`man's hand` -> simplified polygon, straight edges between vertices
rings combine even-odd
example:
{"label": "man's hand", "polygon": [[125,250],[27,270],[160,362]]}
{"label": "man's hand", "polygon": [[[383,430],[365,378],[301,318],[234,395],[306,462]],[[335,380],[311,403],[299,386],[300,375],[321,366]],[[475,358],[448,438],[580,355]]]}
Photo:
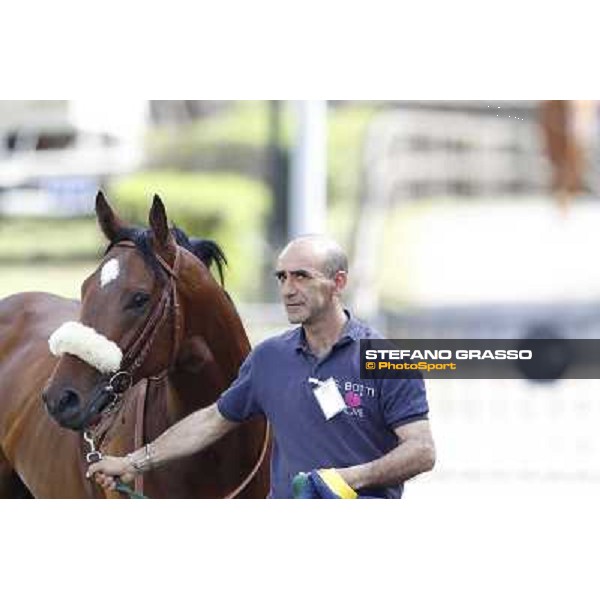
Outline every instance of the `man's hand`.
{"label": "man's hand", "polygon": [[173,425],[154,441],[124,457],[106,456],[101,460],[89,467],[87,473],[88,478],[94,477],[95,481],[103,487],[110,490],[114,490],[116,485],[115,477],[119,477],[123,483],[129,483],[139,474],[178,458],[188,456],[201,450],[214,442],[239,425],[239,423],[227,420],[219,411],[216,402],[208,407],[196,411]]}
{"label": "man's hand", "polygon": [[87,478],[92,478],[100,485],[107,490],[114,490],[116,485],[116,476],[124,483],[129,483],[135,478],[136,472],[130,459],[126,457],[121,457],[105,456],[103,459],[89,466],[86,475]]}

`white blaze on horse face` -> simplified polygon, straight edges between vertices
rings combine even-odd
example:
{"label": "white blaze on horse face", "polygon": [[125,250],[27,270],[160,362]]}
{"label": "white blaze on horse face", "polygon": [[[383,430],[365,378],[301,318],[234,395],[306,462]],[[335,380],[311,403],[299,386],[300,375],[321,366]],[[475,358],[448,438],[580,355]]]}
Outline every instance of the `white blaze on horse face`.
{"label": "white blaze on horse face", "polygon": [[103,266],[101,271],[100,278],[101,287],[103,287],[118,277],[120,272],[119,263],[117,259],[113,258],[106,262]]}

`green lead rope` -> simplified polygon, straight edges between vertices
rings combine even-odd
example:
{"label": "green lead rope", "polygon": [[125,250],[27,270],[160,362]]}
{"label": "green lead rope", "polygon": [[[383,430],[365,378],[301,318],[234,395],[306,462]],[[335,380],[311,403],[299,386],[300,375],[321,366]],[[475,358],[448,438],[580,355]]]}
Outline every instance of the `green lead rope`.
{"label": "green lead rope", "polygon": [[115,486],[115,490],[124,495],[128,496],[132,499],[148,499],[148,497],[142,494],[135,491],[130,487],[119,480],[118,479]]}

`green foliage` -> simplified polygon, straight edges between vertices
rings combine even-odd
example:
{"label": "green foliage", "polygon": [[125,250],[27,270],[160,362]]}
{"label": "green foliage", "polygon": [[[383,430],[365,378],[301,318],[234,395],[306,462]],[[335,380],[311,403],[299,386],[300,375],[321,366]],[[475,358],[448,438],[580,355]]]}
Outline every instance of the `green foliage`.
{"label": "green foliage", "polygon": [[75,219],[21,218],[10,218],[0,219],[0,259],[4,260],[15,259],[22,261],[26,260],[49,259],[72,259],[76,257],[83,257],[90,258],[101,255],[106,243],[97,224],[95,217],[88,217]]}
{"label": "green foliage", "polygon": [[377,110],[376,104],[366,102],[356,105],[342,106],[329,111],[328,124],[328,196],[329,206],[328,225],[333,236],[349,249],[351,248],[354,223],[358,217],[358,210],[363,169],[362,161],[365,140],[369,125]]}
{"label": "green foliage", "polygon": [[[193,124],[175,128],[171,125],[156,127],[147,137],[148,151],[157,158],[173,159],[173,152],[177,153],[174,158],[181,158],[218,145],[239,146],[262,149],[268,142],[269,130],[269,103],[265,101],[234,101],[231,107],[218,114],[205,118],[199,119]],[[292,119],[288,105],[284,104],[282,123],[282,142],[287,146],[291,137],[291,125]]]}
{"label": "green foliage", "polygon": [[225,272],[227,288],[247,299],[259,296],[260,279],[257,274],[261,272],[265,235],[265,221],[271,202],[269,189],[258,181],[228,173],[210,174],[165,170],[139,173],[117,180],[110,186],[109,197],[122,217],[129,222],[140,225],[146,224],[153,195],[158,194],[164,202],[169,220],[182,229],[190,236],[212,239],[221,245],[228,259],[229,267]]}
{"label": "green foliage", "polygon": [[[264,262],[273,260],[267,253],[266,219],[273,202],[265,182],[269,122],[268,101],[234,101],[227,109],[184,127],[166,126],[152,131],[148,137],[149,163],[166,167],[116,180],[108,188],[108,196],[123,217],[133,224],[146,225],[153,193],[160,193],[170,219],[192,236],[213,239],[222,246],[229,260],[229,268],[225,271],[227,289],[243,301],[262,300],[261,277],[264,272]],[[70,271],[76,260],[87,260],[86,268],[91,268],[106,245],[94,216],[83,219],[68,220],[40,219],[0,219],[0,259],[20,261],[16,268],[0,265],[7,288],[16,292],[27,274],[33,276],[31,289],[39,288],[52,285],[62,279],[51,261],[65,260],[66,275],[59,291],[75,295],[84,273]],[[349,250],[361,185],[361,165],[365,134],[377,107],[374,102],[328,105],[328,189],[330,230]],[[285,152],[291,150],[295,129],[295,115],[291,103],[282,103],[280,143]],[[30,270],[27,261],[32,261]]]}
{"label": "green foliage", "polygon": [[0,298],[4,298],[12,294],[28,291],[46,292],[69,298],[80,299],[80,286],[85,278],[94,272],[98,265],[98,260],[84,262],[38,262],[34,261],[12,265],[6,264],[0,264]]}
{"label": "green foliage", "polygon": [[[229,167],[245,168],[248,175],[257,179],[261,178],[260,160],[268,143],[269,127],[268,101],[235,101],[227,110],[183,128],[163,127],[155,129],[148,138],[148,149],[151,163],[158,165],[178,165],[184,168],[196,168],[216,170],[225,168],[224,162],[229,163]],[[328,116],[328,139],[327,143],[328,173],[329,225],[331,231],[342,243],[349,244],[357,213],[362,171],[361,164],[365,137],[368,126],[378,109],[374,101],[340,105],[329,105]],[[282,104],[280,144],[287,151],[291,151],[295,128],[295,115],[291,103],[287,102]]]}

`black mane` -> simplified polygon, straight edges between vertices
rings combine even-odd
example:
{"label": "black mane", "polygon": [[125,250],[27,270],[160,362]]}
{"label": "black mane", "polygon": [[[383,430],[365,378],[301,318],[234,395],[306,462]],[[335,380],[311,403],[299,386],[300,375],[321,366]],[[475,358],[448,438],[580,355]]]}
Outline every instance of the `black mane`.
{"label": "black mane", "polygon": [[190,238],[180,228],[172,227],[172,232],[178,245],[185,248],[191,252],[205,264],[209,270],[214,263],[217,268],[221,285],[224,285],[223,267],[227,264],[227,259],[222,249],[215,241],[211,240],[196,238]]}
{"label": "black mane", "polygon": [[[212,240],[189,238],[186,233],[174,226],[171,231],[178,245],[186,249],[196,256],[209,270],[214,263],[218,269],[220,284],[224,285],[223,267],[228,264],[224,253],[218,244]],[[131,227],[121,229],[107,248],[105,254],[121,241],[132,241],[156,274],[162,277],[163,273],[156,258],[152,245],[152,232],[148,229]]]}

